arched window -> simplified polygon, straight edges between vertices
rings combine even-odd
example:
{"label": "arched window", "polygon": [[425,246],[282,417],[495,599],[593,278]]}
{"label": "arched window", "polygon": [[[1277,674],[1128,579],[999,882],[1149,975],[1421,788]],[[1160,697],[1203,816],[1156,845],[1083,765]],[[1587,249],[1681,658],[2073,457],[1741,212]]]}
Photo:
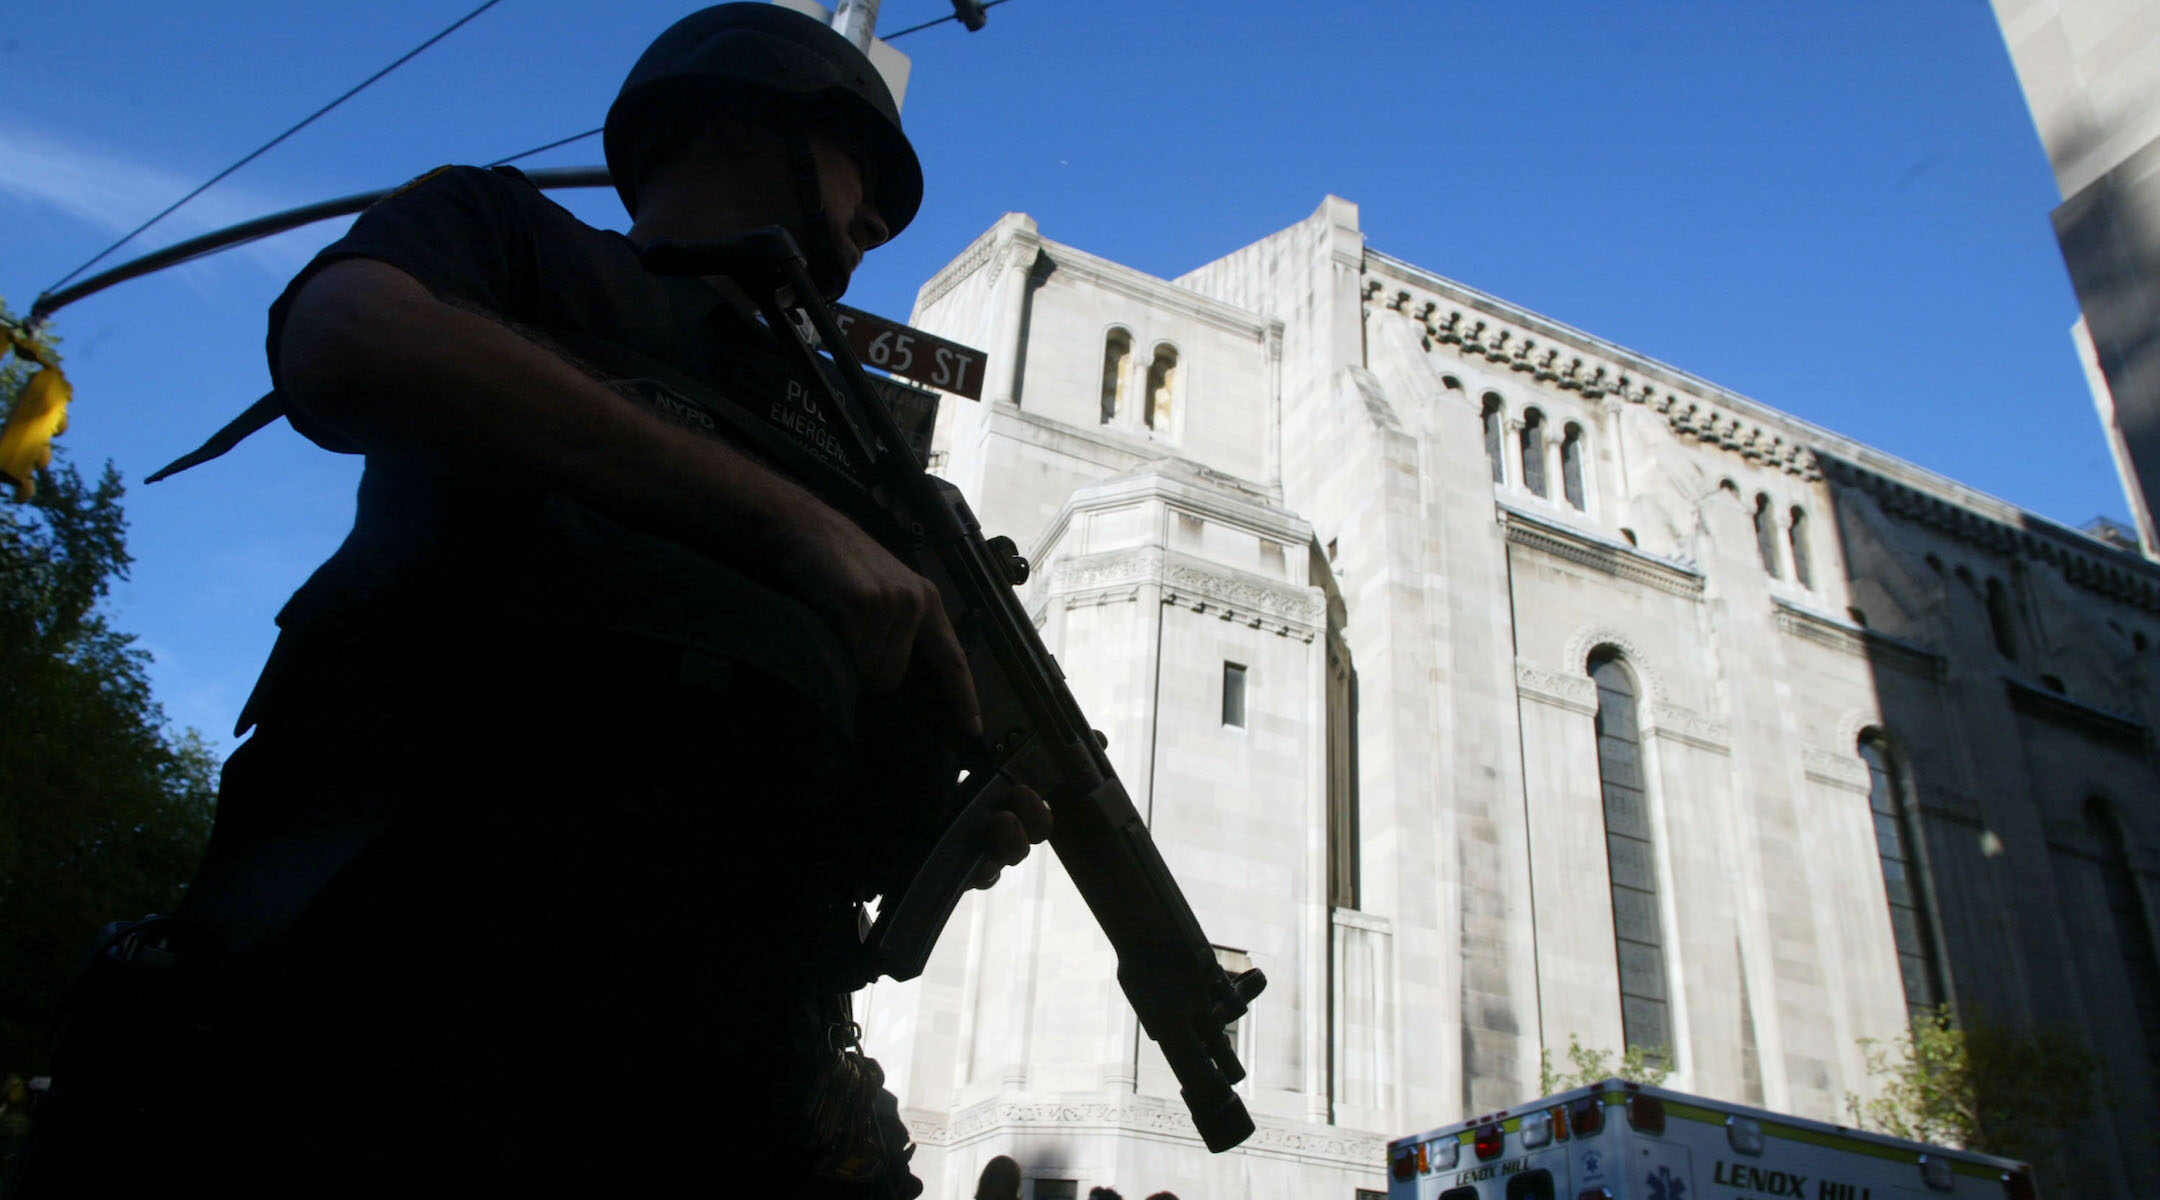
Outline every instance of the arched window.
{"label": "arched window", "polygon": [[1127,409],[1126,401],[1129,382],[1132,351],[1132,340],[1129,332],[1113,327],[1106,339],[1101,387],[1101,424],[1117,423]]}
{"label": "arched window", "polygon": [[1596,743],[1605,825],[1625,1045],[1654,1051],[1669,1058],[1672,1042],[1656,868],[1655,842],[1641,763],[1636,688],[1620,657],[1608,647],[1592,653],[1587,669],[1597,688]]}
{"label": "arched window", "polygon": [[1503,429],[1505,420],[1504,405],[1501,397],[1494,393],[1487,393],[1483,398],[1482,419],[1486,452],[1490,466],[1492,479],[1495,484],[1505,484],[1505,473],[1503,443]]}
{"label": "arched window", "polygon": [[1570,423],[1565,427],[1561,449],[1561,455],[1564,495],[1568,503],[1579,511],[1586,509],[1582,462],[1583,444],[1583,431],[1578,424]]}
{"label": "arched window", "polygon": [[1985,601],[1992,634],[1996,648],[2004,658],[2014,662],[2018,659],[2017,642],[2014,635],[2013,613],[2008,593],[1999,579],[1991,577],[1986,582]]}
{"label": "arched window", "polygon": [[1170,429],[1173,406],[1178,386],[1179,363],[1177,350],[1165,344],[1157,349],[1148,371],[1146,387],[1144,421],[1150,429],[1166,432]]}
{"label": "arched window", "polygon": [[1856,748],[1870,775],[1869,800],[1889,914],[1908,1010],[1917,1017],[1945,1002],[1944,971],[1926,915],[1927,887],[1916,846],[1908,801],[1909,785],[1897,757],[1879,731],[1863,732]]}
{"label": "arched window", "polygon": [[1771,501],[1766,493],[1758,493],[1754,517],[1759,554],[1765,571],[1773,578],[1781,578],[1781,572],[1779,567],[1776,523]]}
{"label": "arched window", "polygon": [[1812,588],[1812,569],[1806,525],[1806,514],[1803,508],[1796,505],[1791,508],[1788,540],[1790,545],[1794,578],[1803,588]]}
{"label": "arched window", "polygon": [[1544,433],[1544,418],[1540,411],[1534,408],[1526,410],[1520,437],[1522,476],[1525,487],[1540,498],[1548,496],[1545,466]]}
{"label": "arched window", "polygon": [[2087,801],[2085,814],[2088,831],[2099,850],[2103,890],[2123,964],[2124,976],[2137,1017],[2151,1079],[2160,1080],[2160,965],[2142,897],[2130,865],[2127,839],[2105,800],[2095,796]]}

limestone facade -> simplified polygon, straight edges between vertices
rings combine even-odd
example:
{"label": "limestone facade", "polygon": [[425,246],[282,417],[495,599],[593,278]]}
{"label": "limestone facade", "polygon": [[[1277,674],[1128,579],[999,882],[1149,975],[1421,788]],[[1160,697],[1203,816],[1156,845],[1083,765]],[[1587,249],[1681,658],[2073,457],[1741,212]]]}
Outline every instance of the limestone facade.
{"label": "limestone facade", "polygon": [[[1128,1196],[1340,1197],[1383,1188],[1386,1139],[1534,1098],[1541,1050],[1610,1049],[1659,1029],[1681,1088],[1819,1119],[1841,1120],[1847,1093],[1869,1090],[1857,1039],[1894,1037],[1928,989],[1972,1012],[2082,1031],[2107,1052],[2124,1112],[2153,1111],[2160,1022],[2130,996],[2153,968],[2159,862],[2160,567],[1785,414],[1367,247],[1353,204],[1330,196],[1309,219],[1176,280],[1161,280],[1046,239],[1027,216],[1009,214],[923,287],[912,323],[990,353],[984,401],[945,398],[932,456],[992,532],[1010,534],[1036,564],[1025,598],[1219,954],[1266,970],[1270,987],[1236,1031],[1258,1133],[1239,1151],[1211,1157],[1191,1130],[1171,1077],[1117,991],[1114,957],[1054,858],[1043,853],[961,904],[921,979],[871,988],[860,1015],[921,1146],[915,1162],[933,1197],[965,1197],[991,1155],[1013,1155],[1045,1199],[1110,1184]],[[2160,1171],[2142,1124],[2100,1116],[2079,1133],[2082,1180],[2109,1195]]]}

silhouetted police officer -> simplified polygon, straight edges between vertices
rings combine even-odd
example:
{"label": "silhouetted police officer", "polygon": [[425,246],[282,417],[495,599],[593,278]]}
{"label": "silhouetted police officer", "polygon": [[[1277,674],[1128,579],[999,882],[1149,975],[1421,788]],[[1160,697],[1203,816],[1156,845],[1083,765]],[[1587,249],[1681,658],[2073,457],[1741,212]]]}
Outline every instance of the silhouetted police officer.
{"label": "silhouetted police officer", "polygon": [[[633,68],[606,121],[606,159],[634,223],[627,236],[583,226],[512,169],[447,168],[422,177],[369,210],[300,274],[271,309],[272,376],[294,426],[329,449],[366,455],[353,533],[280,612],[280,640],[239,724],[255,732],[227,763],[210,850],[182,917],[116,936],[75,991],[38,1140],[19,1191],[23,1197],[210,1186],[228,1194],[748,1190],[780,1195],[915,1195],[904,1134],[819,956],[852,936],[858,903],[894,870],[895,846],[919,844],[954,743],[980,728],[966,661],[931,585],[828,502],[853,485],[803,370],[731,280],[655,277],[638,264],[641,245],[785,225],[835,298],[864,254],[909,224],[921,202],[922,174],[887,88],[859,50],[819,22],[770,4],[728,4],[694,13],[661,35]],[[996,825],[991,861],[1015,863],[1048,832],[1048,809],[1027,794]],[[779,450],[748,452],[686,399],[694,385],[777,434]]]}

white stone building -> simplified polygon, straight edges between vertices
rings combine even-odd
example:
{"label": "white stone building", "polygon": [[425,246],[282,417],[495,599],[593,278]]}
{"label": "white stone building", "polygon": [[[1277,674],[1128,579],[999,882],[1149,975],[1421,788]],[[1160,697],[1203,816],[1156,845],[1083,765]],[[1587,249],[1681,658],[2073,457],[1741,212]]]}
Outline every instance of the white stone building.
{"label": "white stone building", "polygon": [[[964,899],[922,979],[873,988],[862,1018],[921,1145],[916,1164],[936,1200],[967,1196],[991,1155],[1011,1154],[1043,1200],[1110,1184],[1129,1197],[1340,1197],[1383,1188],[1386,1138],[1534,1098],[1541,1048],[1669,1046],[1677,1087],[1827,1120],[1868,1085],[1856,1039],[1899,1034],[1911,1007],[1947,1000],[2007,1021],[2081,1030],[2111,1055],[2114,1087],[2132,1111],[2153,1112],[2160,1032],[2151,893],[2160,883],[2160,768],[2154,750],[2160,567],[1708,383],[1368,248],[1351,203],[1329,197],[1308,220],[1171,282],[1045,239],[1028,217],[1009,214],[923,288],[912,323],[990,352],[985,401],[945,399],[935,465],[1036,563],[1026,599],[1225,962],[1264,967],[1271,986],[1237,1030],[1259,1132],[1239,1151],[1210,1157],[1114,982],[1114,958],[1053,856],[1038,854],[994,891]],[[2145,1123],[2101,1116],[2080,1133],[2082,1179],[2106,1195],[2160,1172]]]}
{"label": "white stone building", "polygon": [[2142,0],[1990,0],[2063,199],[2050,216],[2083,315],[2071,331],[2146,554],[2160,558],[2153,508],[2160,494],[2160,340],[2152,335],[2160,323],[2160,8]]}

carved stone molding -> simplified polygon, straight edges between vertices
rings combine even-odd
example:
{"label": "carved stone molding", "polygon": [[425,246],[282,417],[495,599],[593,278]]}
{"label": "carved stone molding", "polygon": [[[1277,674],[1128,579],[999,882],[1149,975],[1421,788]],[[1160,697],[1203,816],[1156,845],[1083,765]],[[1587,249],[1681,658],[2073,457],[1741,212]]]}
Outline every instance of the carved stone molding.
{"label": "carved stone molding", "polygon": [[1001,249],[1000,230],[994,227],[985,233],[959,257],[925,284],[917,300],[917,309],[929,309],[967,278],[988,264]]}
{"label": "carved stone molding", "polygon": [[2003,682],[2013,708],[2022,714],[2043,719],[2074,730],[2090,738],[2142,752],[2152,744],[2153,732],[2135,717],[2086,704],[2054,692],[2034,687],[2016,678],[2004,675]]}
{"label": "carved stone molding", "polygon": [[1671,594],[1700,599],[1704,586],[1702,575],[1627,548],[1603,543],[1561,526],[1550,524],[1517,510],[1503,507],[1501,511],[1507,540],[1601,572],[1611,576],[1643,584]]}
{"label": "carved stone molding", "polygon": [[[985,1101],[948,1115],[910,1108],[902,1114],[915,1143],[949,1148],[996,1131],[1053,1132],[1060,1130],[1105,1129],[1167,1137],[1200,1145],[1200,1137],[1183,1108],[1137,1096],[1110,1100],[1064,1100],[1003,1097]],[[1386,1141],[1382,1136],[1329,1126],[1288,1122],[1262,1116],[1257,1118],[1255,1131],[1239,1151],[1369,1170],[1384,1162]]]}
{"label": "carved stone molding", "polygon": [[1597,690],[1595,682],[1585,675],[1575,675],[1539,667],[1518,659],[1516,666],[1516,678],[1519,693],[1524,697],[1580,714],[1594,716],[1597,709]]}
{"label": "carved stone molding", "polygon": [[1670,694],[1662,674],[1652,660],[1629,635],[1607,626],[1597,625],[1580,629],[1567,640],[1563,662],[1582,665],[1587,679],[1588,660],[1592,651],[1601,646],[1610,646],[1617,651],[1628,672],[1640,685],[1643,701],[1653,704],[1664,702]]}
{"label": "carved stone molding", "polygon": [[1847,625],[1826,617],[1777,602],[1775,624],[1782,633],[1864,659],[1870,664],[1897,668],[1931,681],[1940,682],[1947,677],[1947,659],[1930,649],[1902,641],[1861,627]]}
{"label": "carved stone molding", "polygon": [[1119,603],[1136,603],[1139,597],[1139,585],[1121,585],[1109,587],[1096,588],[1062,597],[1063,608],[1069,610],[1085,607],[1096,607]]}
{"label": "carved stone molding", "polygon": [[1444,346],[1594,400],[1616,398],[1658,411],[1675,434],[1699,440],[1800,477],[1855,487],[1873,496],[1886,514],[1922,525],[1994,554],[2031,559],[2057,570],[2068,584],[2153,613],[2160,613],[2160,565],[2070,529],[1787,417],[1721,389],[1564,327],[1558,327],[1491,298],[1450,294],[1466,290],[1389,256],[1370,253],[1362,297],[1367,313],[1388,312],[1415,326],[1428,353]]}
{"label": "carved stone molding", "polygon": [[1879,737],[1890,737],[1895,747],[1895,739],[1884,730],[1885,723],[1880,714],[1872,707],[1848,707],[1840,713],[1837,726],[1839,737],[1834,745],[1847,748],[1857,748],[1861,738],[1872,731]]}
{"label": "carved stone molding", "polygon": [[1048,591],[1067,608],[1136,599],[1139,586],[1152,582],[1162,586],[1164,603],[1310,643],[1325,622],[1325,600],[1320,590],[1271,580],[1154,547],[1084,557],[1059,563]]}
{"label": "carved stone molding", "polygon": [[1049,589],[1053,595],[1068,597],[1105,588],[1119,588],[1161,580],[1164,568],[1164,551],[1155,546],[1137,549],[1117,551],[1061,561],[1057,564]]}
{"label": "carved stone molding", "polygon": [[1995,501],[2001,512],[1983,513],[1971,506],[1927,492],[1851,462],[1825,456],[1823,463],[1829,479],[1871,496],[1886,515],[1917,524],[1992,554],[2042,563],[2056,571],[2070,585],[2149,612],[2160,613],[2160,567],[2131,552],[2116,549]]}
{"label": "carved stone molding", "polygon": [[1705,714],[1673,704],[1657,703],[1648,707],[1647,732],[1651,735],[1679,742],[1712,752],[1729,755],[1731,751],[1731,733],[1728,725]]}
{"label": "carved stone molding", "polygon": [[1318,588],[1298,588],[1174,555],[1167,562],[1164,577],[1164,602],[1200,612],[1213,611],[1223,619],[1273,631],[1281,636],[1295,636],[1308,643],[1320,631],[1325,619],[1325,600]]}
{"label": "carved stone molding", "polygon": [[1871,790],[1870,776],[1865,764],[1856,753],[1842,753],[1813,746],[1804,746],[1802,752],[1803,768],[1807,778],[1847,791],[1866,796]]}
{"label": "carved stone molding", "polygon": [[1522,324],[1468,304],[1368,278],[1362,298],[1369,313],[1377,306],[1419,326],[1422,347],[1429,352],[1446,345],[1465,357],[1475,357],[1593,400],[1611,396],[1651,408],[1664,415],[1673,432],[1719,446],[1746,458],[1812,481],[1823,477],[1815,451],[1764,423],[1706,397],[1662,389],[1647,378],[1644,368],[1528,330]]}

